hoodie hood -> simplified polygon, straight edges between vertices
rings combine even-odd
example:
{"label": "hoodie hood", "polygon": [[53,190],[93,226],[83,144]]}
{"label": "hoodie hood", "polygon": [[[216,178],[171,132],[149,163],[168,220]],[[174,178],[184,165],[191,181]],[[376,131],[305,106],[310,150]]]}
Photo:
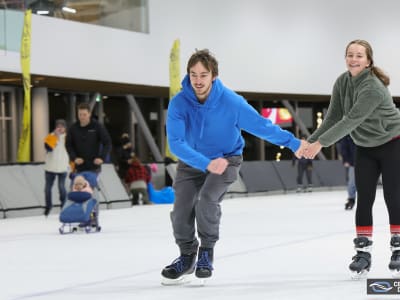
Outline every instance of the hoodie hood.
{"label": "hoodie hood", "polygon": [[223,93],[224,87],[221,81],[217,78],[213,80],[211,89],[209,94],[207,98],[204,103],[200,103],[197,97],[191,84],[189,76],[185,75],[184,79],[182,81],[182,93],[192,106],[195,113],[195,117],[199,125],[200,123],[199,134],[199,138],[202,139],[203,137],[205,122],[208,113],[213,109],[217,107]]}

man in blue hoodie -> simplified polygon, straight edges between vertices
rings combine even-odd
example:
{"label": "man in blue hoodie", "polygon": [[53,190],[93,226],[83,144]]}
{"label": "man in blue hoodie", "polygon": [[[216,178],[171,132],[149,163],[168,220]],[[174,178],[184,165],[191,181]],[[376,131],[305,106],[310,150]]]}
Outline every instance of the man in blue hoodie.
{"label": "man in blue hoodie", "polygon": [[[162,270],[163,284],[169,285],[184,282],[186,276],[193,273],[199,278],[211,277],[213,268],[214,247],[219,237],[219,229],[221,214],[220,204],[228,188],[237,178],[242,159],[242,154],[245,143],[240,130],[244,130],[274,144],[287,147],[301,157],[307,143],[298,139],[290,132],[284,130],[259,114],[245,99],[223,85],[218,78],[218,62],[207,49],[196,51],[190,58],[187,65],[187,73],[182,82],[182,90],[170,101],[167,118],[167,133],[170,149],[179,159],[176,178],[174,182],[175,200],[171,218],[175,240],[180,250],[180,256]],[[195,225],[197,223],[197,232],[200,242],[200,249]]]}

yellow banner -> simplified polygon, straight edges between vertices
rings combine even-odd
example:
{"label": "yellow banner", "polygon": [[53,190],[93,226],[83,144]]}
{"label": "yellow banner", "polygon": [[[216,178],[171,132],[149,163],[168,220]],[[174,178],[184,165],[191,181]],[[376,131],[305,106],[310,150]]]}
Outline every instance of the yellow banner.
{"label": "yellow banner", "polygon": [[[181,90],[181,86],[180,65],[180,43],[179,39],[176,39],[173,44],[170,54],[169,71],[170,84],[169,93],[170,100]],[[171,153],[169,147],[168,140],[166,143],[165,156],[177,161],[176,156]]]}
{"label": "yellow banner", "polygon": [[31,130],[31,101],[30,92],[31,88],[30,69],[30,59],[31,37],[31,10],[26,10],[24,17],[24,23],[21,44],[20,55],[22,72],[24,91],[24,100],[23,119],[22,130],[19,142],[18,152],[17,159],[18,162],[30,162]]}

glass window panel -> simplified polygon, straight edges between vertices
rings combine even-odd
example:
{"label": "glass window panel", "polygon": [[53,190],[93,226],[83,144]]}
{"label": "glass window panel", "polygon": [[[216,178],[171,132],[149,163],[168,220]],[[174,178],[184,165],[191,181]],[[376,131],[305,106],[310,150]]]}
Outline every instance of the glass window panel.
{"label": "glass window panel", "polygon": [[0,2],[0,9],[18,9],[16,10],[32,9],[32,13],[43,15],[69,20],[127,30],[146,33],[149,33],[148,10],[148,0],[6,0]]}

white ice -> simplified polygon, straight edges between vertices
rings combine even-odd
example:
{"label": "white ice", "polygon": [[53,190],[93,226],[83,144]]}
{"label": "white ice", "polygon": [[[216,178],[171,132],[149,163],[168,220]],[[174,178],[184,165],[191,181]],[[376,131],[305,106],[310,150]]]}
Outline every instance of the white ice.
{"label": "white ice", "polygon": [[[383,299],[376,296],[366,296],[366,280],[355,281],[350,278],[348,266],[354,253],[352,242],[355,234],[354,225],[354,211],[344,211],[346,190],[316,191],[311,193],[272,195],[226,199],[222,203],[223,210],[220,237],[215,249],[214,275],[201,288],[195,285],[175,286],[161,286],[160,270],[178,256],[178,249],[174,243],[169,216],[172,205],[136,206],[124,209],[102,210],[100,217],[101,233],[60,235],[58,231],[60,225],[56,212],[47,219],[41,216],[0,220],[0,251],[2,260],[0,270],[0,300],[36,299],[51,300],[71,299],[94,300],[110,299],[114,300],[135,299],[161,300],[166,299],[219,299],[264,299],[333,300]],[[374,240],[372,268],[368,278],[391,278],[387,266],[390,259],[388,218],[381,190],[378,190],[374,211]],[[382,296],[386,299],[393,299],[393,296]]]}

